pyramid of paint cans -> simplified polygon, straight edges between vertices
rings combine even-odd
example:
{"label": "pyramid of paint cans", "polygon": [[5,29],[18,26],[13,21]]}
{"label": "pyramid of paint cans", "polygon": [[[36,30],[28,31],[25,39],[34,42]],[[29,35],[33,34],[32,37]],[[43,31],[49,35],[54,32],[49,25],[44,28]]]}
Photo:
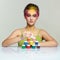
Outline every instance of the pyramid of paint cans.
{"label": "pyramid of paint cans", "polygon": [[27,40],[29,41],[24,41],[24,44],[22,46],[23,50],[25,48],[31,48],[35,49],[36,48],[40,48],[40,45],[38,41],[32,42],[34,41],[31,41]]}

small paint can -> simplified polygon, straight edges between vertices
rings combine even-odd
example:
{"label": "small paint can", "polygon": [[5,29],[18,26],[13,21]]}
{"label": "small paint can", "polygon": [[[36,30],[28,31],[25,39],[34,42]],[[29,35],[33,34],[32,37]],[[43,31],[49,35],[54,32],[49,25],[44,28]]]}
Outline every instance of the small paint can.
{"label": "small paint can", "polygon": [[22,45],[22,48],[25,49],[27,47],[24,45]]}
{"label": "small paint can", "polygon": [[32,49],[35,49],[36,48],[35,43],[33,46],[32,44]]}
{"label": "small paint can", "polygon": [[35,43],[32,41],[30,41],[29,44],[32,45]]}
{"label": "small paint can", "polygon": [[38,41],[35,41],[35,45],[38,46]]}
{"label": "small paint can", "polygon": [[40,48],[40,44],[38,44],[37,48]]}
{"label": "small paint can", "polygon": [[27,45],[26,48],[31,48],[30,45]]}
{"label": "small paint can", "polygon": [[27,46],[28,45],[28,41],[24,41],[24,45]]}

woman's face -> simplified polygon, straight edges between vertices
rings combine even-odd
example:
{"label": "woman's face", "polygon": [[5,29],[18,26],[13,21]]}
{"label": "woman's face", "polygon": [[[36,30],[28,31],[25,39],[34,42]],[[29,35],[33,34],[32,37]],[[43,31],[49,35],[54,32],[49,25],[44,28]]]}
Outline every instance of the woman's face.
{"label": "woman's face", "polygon": [[38,18],[38,14],[36,10],[32,9],[28,10],[27,9],[25,17],[27,22],[27,24],[31,25],[30,26],[34,25]]}

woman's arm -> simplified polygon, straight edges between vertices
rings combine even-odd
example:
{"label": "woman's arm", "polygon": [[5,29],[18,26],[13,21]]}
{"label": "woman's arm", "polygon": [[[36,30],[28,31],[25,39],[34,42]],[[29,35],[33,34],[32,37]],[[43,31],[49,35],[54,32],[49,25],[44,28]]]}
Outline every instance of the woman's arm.
{"label": "woman's arm", "polygon": [[41,30],[40,34],[41,33],[42,34],[42,38],[46,41],[45,42],[41,42],[40,45],[43,46],[47,46],[51,47],[49,46],[53,47],[58,45],[57,41],[44,30]]}
{"label": "woman's arm", "polygon": [[11,33],[11,35],[2,42],[2,46],[5,47],[6,47],[19,41],[20,41],[20,34],[21,36],[20,30],[17,29]]}

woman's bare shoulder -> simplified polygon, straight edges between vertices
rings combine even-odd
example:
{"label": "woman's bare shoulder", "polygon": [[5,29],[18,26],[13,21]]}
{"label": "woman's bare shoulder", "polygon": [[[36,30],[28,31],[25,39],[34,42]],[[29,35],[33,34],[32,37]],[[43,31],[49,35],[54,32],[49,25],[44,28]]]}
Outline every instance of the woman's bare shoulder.
{"label": "woman's bare shoulder", "polygon": [[40,32],[46,32],[46,30],[44,29],[40,29]]}
{"label": "woman's bare shoulder", "polygon": [[17,33],[21,33],[21,31],[25,28],[18,28],[13,31],[13,32]]}
{"label": "woman's bare shoulder", "polygon": [[43,29],[39,29],[39,32],[42,34],[47,33],[47,31]]}
{"label": "woman's bare shoulder", "polygon": [[21,30],[22,32],[23,28],[17,28],[19,29],[14,29],[14,31],[12,31],[11,35],[8,37],[12,37],[19,36],[21,35]]}
{"label": "woman's bare shoulder", "polygon": [[14,29],[14,31],[12,32],[18,33],[16,32],[20,32],[20,31],[19,27],[18,29]]}

